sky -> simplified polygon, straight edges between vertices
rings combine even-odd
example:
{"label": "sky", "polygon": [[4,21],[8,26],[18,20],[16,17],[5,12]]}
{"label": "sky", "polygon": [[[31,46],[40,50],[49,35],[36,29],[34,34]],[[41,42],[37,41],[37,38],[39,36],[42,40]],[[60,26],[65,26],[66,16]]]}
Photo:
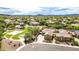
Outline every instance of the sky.
{"label": "sky", "polygon": [[6,7],[17,8],[20,9],[18,8],[22,9],[25,9],[35,7],[79,7],[79,0],[0,0],[0,7]]}
{"label": "sky", "polygon": [[[0,7],[3,7],[15,9],[23,12],[18,13],[20,12],[17,13],[15,13],[13,14],[17,14],[20,13],[18,14],[23,14],[28,12],[29,14],[30,11],[39,12],[41,9],[38,7],[59,7],[64,8],[75,7],[79,7],[79,0],[0,0]],[[11,10],[6,11],[7,10],[0,9],[0,13],[4,13],[2,12],[6,13],[10,12],[8,13],[12,13],[16,10],[12,10],[13,11],[9,12]],[[79,10],[79,9],[78,8],[78,10]],[[70,11],[71,11],[71,10],[70,9]]]}

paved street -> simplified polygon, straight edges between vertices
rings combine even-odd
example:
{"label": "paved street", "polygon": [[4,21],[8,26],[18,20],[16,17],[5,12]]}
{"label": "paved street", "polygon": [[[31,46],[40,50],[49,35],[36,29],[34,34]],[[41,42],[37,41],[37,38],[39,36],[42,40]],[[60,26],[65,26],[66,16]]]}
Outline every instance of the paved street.
{"label": "paved street", "polygon": [[64,46],[54,45],[48,44],[36,43],[32,43],[34,44],[25,45],[22,49],[21,47],[20,51],[79,51],[79,48],[70,47]]}

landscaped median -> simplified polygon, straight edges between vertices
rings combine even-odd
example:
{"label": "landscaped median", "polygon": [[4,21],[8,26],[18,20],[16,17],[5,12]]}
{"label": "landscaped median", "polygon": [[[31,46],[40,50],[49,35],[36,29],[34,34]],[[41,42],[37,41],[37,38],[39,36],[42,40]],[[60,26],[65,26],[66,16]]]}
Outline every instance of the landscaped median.
{"label": "landscaped median", "polygon": [[[36,40],[36,38],[39,32],[38,33],[39,29],[38,27],[27,26],[27,27],[21,30],[9,30],[5,32],[4,33],[3,40],[2,38],[1,45],[1,49],[4,50],[15,50],[20,47],[21,46],[25,44],[31,43]],[[21,45],[20,46],[20,44],[21,44]],[[17,46],[18,44],[18,47]],[[16,48],[16,47],[17,47],[18,48]]]}

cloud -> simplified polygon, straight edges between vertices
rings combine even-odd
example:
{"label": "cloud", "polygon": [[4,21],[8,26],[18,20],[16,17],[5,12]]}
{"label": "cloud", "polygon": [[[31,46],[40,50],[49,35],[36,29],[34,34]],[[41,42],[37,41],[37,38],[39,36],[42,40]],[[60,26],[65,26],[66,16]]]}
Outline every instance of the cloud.
{"label": "cloud", "polygon": [[19,13],[20,11],[15,9],[3,7],[0,7],[0,14],[4,14],[11,15],[14,13]]}
{"label": "cloud", "polygon": [[25,9],[21,9],[20,11],[20,9],[8,8],[4,7],[0,7],[0,14],[4,14],[13,15],[36,15],[40,14],[41,15],[61,15],[74,14],[79,14],[79,7],[70,7],[64,8],[66,7],[62,8],[64,7],[36,7],[32,9],[32,8]]}
{"label": "cloud", "polygon": [[54,14],[56,15],[65,14],[79,14],[79,10],[78,12],[79,8],[78,9],[79,5],[79,1],[77,0],[0,0],[0,14],[4,14],[17,15],[26,15],[30,14],[33,15],[40,14],[49,15],[47,14],[51,15],[55,15]]}

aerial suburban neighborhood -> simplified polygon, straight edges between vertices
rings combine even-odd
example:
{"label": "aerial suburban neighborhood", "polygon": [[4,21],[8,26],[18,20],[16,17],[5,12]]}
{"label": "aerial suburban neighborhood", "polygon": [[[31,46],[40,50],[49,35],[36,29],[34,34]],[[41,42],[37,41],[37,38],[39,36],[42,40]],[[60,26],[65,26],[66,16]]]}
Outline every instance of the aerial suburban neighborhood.
{"label": "aerial suburban neighborhood", "polygon": [[[54,45],[55,44],[62,46],[68,46],[76,48],[79,50],[78,46],[79,48],[79,16],[14,16],[0,15],[0,50],[3,51],[15,51],[19,49],[20,47],[34,43],[38,43],[42,44],[40,43],[50,44]],[[26,49],[28,49],[27,47]]]}

